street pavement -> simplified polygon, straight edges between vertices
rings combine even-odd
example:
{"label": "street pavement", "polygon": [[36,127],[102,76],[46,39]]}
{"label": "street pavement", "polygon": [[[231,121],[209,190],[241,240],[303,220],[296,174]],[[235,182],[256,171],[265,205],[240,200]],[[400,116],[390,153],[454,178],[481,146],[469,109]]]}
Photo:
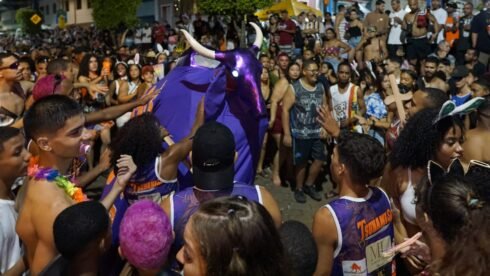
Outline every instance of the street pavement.
{"label": "street pavement", "polygon": [[264,186],[271,193],[278,203],[282,216],[282,221],[292,220],[296,220],[301,222],[307,226],[311,230],[314,215],[317,210],[329,202],[332,198],[327,200],[323,194],[331,189],[331,185],[328,181],[323,183],[323,191],[319,192],[322,196],[322,201],[316,201],[307,195],[307,202],[303,204],[295,202],[293,191],[288,187],[278,187],[272,184],[270,177],[257,176],[256,179],[255,184]]}

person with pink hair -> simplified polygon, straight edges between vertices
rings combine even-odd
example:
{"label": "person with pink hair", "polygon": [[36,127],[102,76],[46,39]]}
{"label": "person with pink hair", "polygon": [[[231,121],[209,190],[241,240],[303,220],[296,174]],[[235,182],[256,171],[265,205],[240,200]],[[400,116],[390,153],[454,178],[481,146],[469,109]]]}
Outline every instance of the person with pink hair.
{"label": "person with pink hair", "polygon": [[127,210],[122,220],[120,227],[120,245],[119,249],[120,255],[128,261],[128,263],[123,270],[121,275],[135,275],[136,270],[138,275],[157,275],[167,261],[167,257],[174,239],[169,218],[167,216],[159,205],[150,200],[141,200],[132,204]]}

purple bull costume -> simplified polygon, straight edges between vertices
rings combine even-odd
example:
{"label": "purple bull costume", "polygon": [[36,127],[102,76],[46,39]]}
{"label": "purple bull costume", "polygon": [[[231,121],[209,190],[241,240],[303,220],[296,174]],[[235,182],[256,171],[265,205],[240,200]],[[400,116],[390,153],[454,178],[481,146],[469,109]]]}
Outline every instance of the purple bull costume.
{"label": "purple bull costume", "polygon": [[[255,177],[255,169],[257,165],[264,135],[268,124],[265,106],[260,87],[260,78],[262,66],[256,57],[262,41],[262,34],[258,26],[251,23],[257,33],[253,46],[247,49],[238,49],[223,52],[215,51],[205,48],[192,38],[186,31],[182,31],[193,49],[186,52],[179,60],[176,67],[162,80],[157,83],[160,93],[151,103],[144,107],[135,110],[135,115],[150,111],[155,114],[162,126],[166,128],[177,143],[190,133],[199,101],[205,96],[204,106],[206,121],[213,120],[222,123],[228,127],[234,135],[238,157],[235,163],[235,181],[252,185]],[[111,214],[113,220],[113,245],[118,246],[118,231],[119,225],[125,211],[129,206],[128,199],[121,195],[115,202]],[[192,185],[189,169],[183,165],[179,165],[179,183],[181,189]],[[111,188],[115,179],[110,179],[104,190],[104,196]],[[153,187],[164,192],[162,195],[169,193],[168,189],[162,187],[167,185],[163,183],[161,187]]]}
{"label": "purple bull costume", "polygon": [[[188,135],[192,126],[199,101],[205,96],[205,109],[206,121],[214,120],[224,124],[231,130],[234,135],[238,154],[238,158],[235,164],[235,180],[244,183],[253,184],[261,146],[267,127],[267,116],[264,101],[261,94],[260,81],[262,66],[256,57],[262,41],[262,34],[258,26],[251,23],[257,33],[257,38],[253,46],[247,49],[238,49],[223,52],[210,50],[205,48],[192,38],[187,32],[183,32],[194,51],[189,51],[179,59],[177,66],[162,80],[155,85],[160,88],[161,92],[151,104],[136,111],[140,113],[146,111],[150,111],[156,115],[160,122],[169,132],[176,142]],[[182,181],[182,176],[188,175],[188,169],[181,165],[179,179],[181,186],[191,186],[187,180]]]}

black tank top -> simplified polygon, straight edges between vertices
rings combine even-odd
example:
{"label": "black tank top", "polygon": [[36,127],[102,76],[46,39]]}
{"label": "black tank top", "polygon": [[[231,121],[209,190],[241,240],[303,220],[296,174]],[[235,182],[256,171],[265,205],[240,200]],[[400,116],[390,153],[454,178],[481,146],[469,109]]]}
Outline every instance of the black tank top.
{"label": "black tank top", "polygon": [[349,33],[350,37],[357,37],[362,35],[361,30],[358,26],[352,26],[354,27],[350,27],[347,31]]}

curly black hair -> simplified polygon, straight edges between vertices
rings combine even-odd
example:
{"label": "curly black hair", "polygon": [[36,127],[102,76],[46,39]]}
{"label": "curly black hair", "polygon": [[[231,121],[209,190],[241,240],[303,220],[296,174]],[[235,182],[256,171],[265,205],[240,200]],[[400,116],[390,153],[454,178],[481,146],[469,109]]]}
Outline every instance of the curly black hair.
{"label": "curly black hair", "polygon": [[110,145],[111,150],[112,150],[111,163],[117,172],[116,164],[121,155],[128,155],[132,156],[134,163],[139,167],[141,167],[154,162],[156,157],[163,152],[160,128],[160,123],[154,115],[150,113],[145,113],[128,121],[119,131]]}
{"label": "curly black hair", "polygon": [[352,181],[356,183],[362,183],[366,184],[371,180],[381,175],[385,164],[385,156],[383,147],[377,140],[370,136],[365,134],[361,134],[353,132],[343,131],[338,139],[337,148],[340,162],[344,163],[349,170]]}
{"label": "curly black hair", "polygon": [[435,124],[433,122],[439,111],[438,109],[425,109],[418,112],[410,118],[395,142],[394,147],[390,155],[389,160],[393,169],[398,167],[409,168],[425,168],[429,160],[433,157],[443,141],[444,137],[451,128],[455,127],[459,127],[464,135],[464,126],[461,120],[456,116],[449,116],[444,118]]}

